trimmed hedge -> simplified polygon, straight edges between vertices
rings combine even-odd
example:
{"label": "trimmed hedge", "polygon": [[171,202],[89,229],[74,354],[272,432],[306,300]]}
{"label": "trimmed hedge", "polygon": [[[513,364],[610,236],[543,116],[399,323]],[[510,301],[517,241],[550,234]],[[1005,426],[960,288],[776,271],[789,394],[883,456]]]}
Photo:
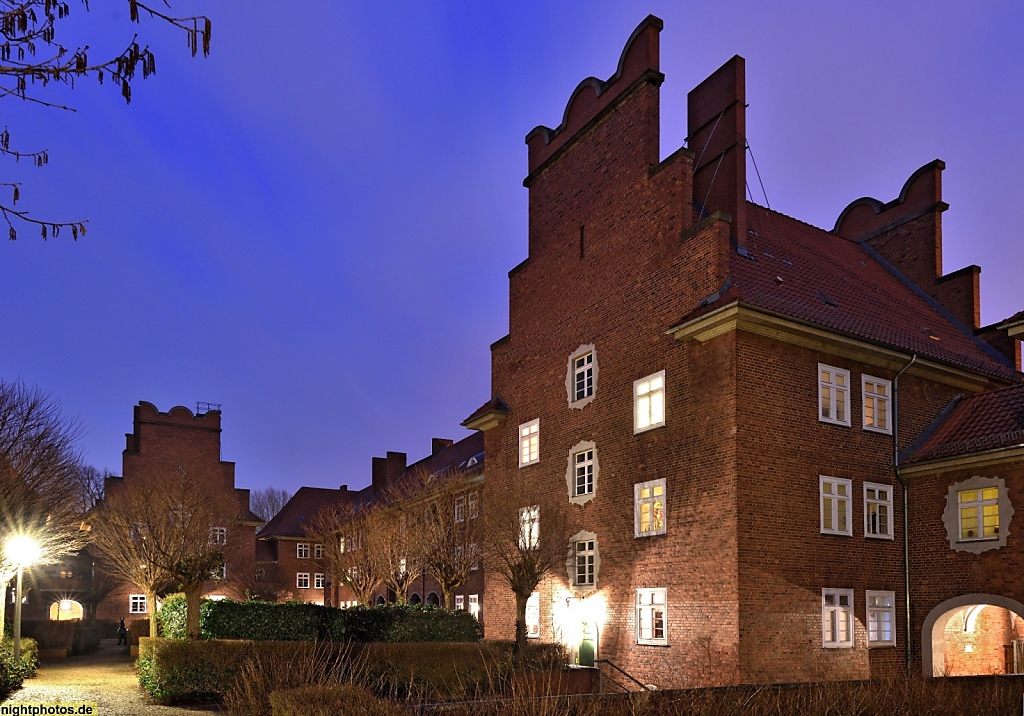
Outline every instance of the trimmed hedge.
{"label": "trimmed hedge", "polygon": [[[482,627],[478,620],[467,612],[445,610],[435,606],[390,604],[372,607],[334,608],[308,603],[272,603],[251,601],[241,602],[230,600],[211,601],[204,600],[200,610],[200,635],[208,639],[247,639],[257,641],[345,641],[368,642],[476,642],[482,638]],[[171,595],[166,598],[158,615],[164,637],[184,638],[185,602],[183,595]]]}
{"label": "trimmed hedge", "polygon": [[13,656],[13,639],[5,638],[0,641],[0,699],[4,698],[13,691],[21,687],[23,680],[35,675],[38,664],[38,644],[33,638],[21,638],[21,664],[15,664]]}
{"label": "trimmed hedge", "polygon": [[314,686],[280,691],[270,694],[270,700],[273,716],[335,716],[339,714],[359,714],[365,716],[405,716],[407,712],[395,704],[377,697],[364,689],[350,685],[339,685],[335,686]]}

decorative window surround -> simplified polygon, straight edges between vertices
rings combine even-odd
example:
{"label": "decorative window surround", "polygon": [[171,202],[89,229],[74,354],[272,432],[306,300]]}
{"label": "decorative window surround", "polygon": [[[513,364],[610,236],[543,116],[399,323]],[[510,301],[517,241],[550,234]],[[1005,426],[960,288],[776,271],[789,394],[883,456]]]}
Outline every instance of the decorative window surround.
{"label": "decorative window surround", "polygon": [[567,463],[566,478],[569,500],[571,504],[583,505],[595,497],[598,483],[599,466],[596,447],[595,443],[588,441],[580,441],[569,450]]}
{"label": "decorative window surround", "polygon": [[656,588],[652,589],[637,589],[636,609],[637,643],[649,645],[667,645],[667,590],[663,588]]}
{"label": "decorative window surround", "polygon": [[569,407],[575,409],[581,409],[593,401],[596,392],[598,380],[598,363],[594,344],[583,344],[568,357],[566,380],[565,382]]}
{"label": "decorative window surround", "polygon": [[[946,504],[943,517],[951,549],[976,554],[1005,546],[1014,509],[1009,499],[1004,478],[975,476],[966,480],[951,484],[948,489]],[[994,499],[987,498],[984,491],[997,489]],[[965,536],[973,523],[976,536]],[[988,535],[986,535],[986,507],[988,512]]]}
{"label": "decorative window surround", "polygon": [[634,418],[634,434],[664,426],[666,409],[665,404],[665,370],[634,381],[633,388]]}
{"label": "decorative window surround", "polygon": [[539,462],[539,418],[523,424],[519,425],[519,467],[521,468]]}
{"label": "decorative window surround", "polygon": [[634,485],[634,538],[647,537],[666,534],[666,480],[663,478]]}
{"label": "decorative window surround", "polygon": [[893,540],[893,489],[891,485],[880,484],[865,482],[863,486],[864,494],[864,534],[866,538],[883,539]]}
{"label": "decorative window surround", "polygon": [[891,434],[891,381],[886,380],[862,374],[862,421],[864,430],[886,434]]}
{"label": "decorative window surround", "polygon": [[823,588],[822,593],[822,647],[827,648],[852,648],[854,644],[853,589],[837,589]]}
{"label": "decorative window surround", "polygon": [[895,618],[895,593],[891,591],[881,591],[867,590],[866,595],[866,622],[869,647],[895,646]]}
{"label": "decorative window surround", "polygon": [[850,416],[850,372],[824,364],[818,363],[818,397],[819,403],[818,418],[820,422],[835,424],[849,427],[851,423]]}
{"label": "decorative window surround", "polygon": [[569,580],[572,589],[577,592],[589,592],[597,589],[600,566],[600,554],[596,533],[580,531],[570,539],[570,553],[566,563]]}
{"label": "decorative window surround", "polygon": [[852,504],[851,499],[852,483],[850,479],[830,477],[822,475],[819,479],[820,493],[820,533],[825,534],[852,536]]}

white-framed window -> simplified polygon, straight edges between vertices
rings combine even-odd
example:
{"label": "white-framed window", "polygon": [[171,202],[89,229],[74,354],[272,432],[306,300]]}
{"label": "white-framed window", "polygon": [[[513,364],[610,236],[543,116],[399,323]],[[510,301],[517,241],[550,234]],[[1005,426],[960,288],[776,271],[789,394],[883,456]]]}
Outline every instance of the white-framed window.
{"label": "white-framed window", "polygon": [[479,594],[468,595],[468,610],[475,618],[480,619],[480,609]]}
{"label": "white-framed window", "polygon": [[539,545],[539,504],[527,507],[520,508],[520,526],[519,545],[521,549],[537,549]]}
{"label": "white-framed window", "polygon": [[477,519],[479,516],[478,493],[474,491],[467,496],[467,507],[470,520],[471,519]]}
{"label": "white-framed window", "polygon": [[465,521],[466,517],[466,496],[461,496],[454,499],[454,521],[457,523],[461,523]]}
{"label": "white-framed window", "polygon": [[850,371],[819,363],[818,367],[819,385],[819,421],[829,423],[847,426],[851,425],[850,417],[849,400]]}
{"label": "white-framed window", "polygon": [[824,588],[822,592],[822,645],[826,648],[850,648],[854,646],[853,608],[853,589],[838,589]]}
{"label": "white-framed window", "polygon": [[296,544],[296,557],[299,559],[308,559],[310,556],[310,543],[300,542]]}
{"label": "white-framed window", "polygon": [[210,575],[211,579],[216,580],[226,579],[227,576],[226,571],[226,561],[221,563],[219,567],[215,568]]}
{"label": "white-framed window", "polygon": [[319,589],[323,589],[325,586],[325,573],[314,573],[314,588]]}
{"label": "white-framed window", "polygon": [[210,543],[213,545],[227,545],[227,527],[210,527]]}
{"label": "white-framed window", "polygon": [[867,590],[866,595],[866,609],[868,640],[869,646],[895,645],[895,593],[891,591],[881,591]]}
{"label": "white-framed window", "polygon": [[578,452],[573,455],[574,476],[573,491],[573,496],[580,496],[593,494],[594,490],[594,449],[592,448]]}
{"label": "white-framed window", "polygon": [[596,578],[596,539],[574,540],[574,550],[575,568],[573,585],[580,587],[594,587]]}
{"label": "white-framed window", "polygon": [[667,645],[667,623],[666,612],[667,592],[665,588],[637,589],[636,605],[637,644],[662,645]]}
{"label": "white-framed window", "polygon": [[957,491],[960,541],[974,540],[994,540],[999,538],[1000,529],[999,518],[999,488],[994,486],[975,489]]}
{"label": "white-framed window", "polygon": [[666,480],[663,478],[634,485],[634,498],[635,538],[666,534],[666,509],[665,502]]}
{"label": "white-framed window", "polygon": [[573,402],[577,402],[593,395],[594,391],[593,378],[593,351],[574,358],[572,362],[573,380]]}
{"label": "white-framed window", "polygon": [[313,546],[314,554],[314,558],[318,559],[322,559],[324,556],[324,545],[321,543],[315,543]]}
{"label": "white-framed window", "polygon": [[296,574],[296,587],[300,589],[308,589],[310,586],[310,573],[301,572]]}
{"label": "white-framed window", "polygon": [[527,638],[540,638],[540,592],[534,591],[529,598],[526,605],[525,623],[526,625],[526,634]]}
{"label": "white-framed window", "polygon": [[825,476],[820,476],[820,503],[821,521],[820,530],[822,534],[852,535],[851,502],[852,480]]}
{"label": "white-framed window", "polygon": [[634,409],[634,434],[665,425],[665,370],[635,381],[633,385]]}
{"label": "white-framed window", "polygon": [[131,594],[129,597],[129,614],[143,614],[147,613],[147,600],[145,594]]}
{"label": "white-framed window", "polygon": [[891,434],[891,381],[885,380],[862,374],[863,424],[864,430],[887,434]]}
{"label": "white-framed window", "polygon": [[470,543],[469,548],[470,554],[474,556],[474,560],[470,566],[471,571],[475,571],[479,569],[479,558],[480,554],[479,545],[476,543]]}
{"label": "white-framed window", "polygon": [[529,465],[539,462],[539,418],[519,425],[519,467],[523,467]]}
{"label": "white-framed window", "polygon": [[893,509],[893,493],[891,485],[887,485],[864,482],[865,537],[893,539],[893,525],[892,521]]}
{"label": "white-framed window", "polygon": [[455,610],[459,611],[463,611],[465,608],[465,599],[464,595],[455,595]]}

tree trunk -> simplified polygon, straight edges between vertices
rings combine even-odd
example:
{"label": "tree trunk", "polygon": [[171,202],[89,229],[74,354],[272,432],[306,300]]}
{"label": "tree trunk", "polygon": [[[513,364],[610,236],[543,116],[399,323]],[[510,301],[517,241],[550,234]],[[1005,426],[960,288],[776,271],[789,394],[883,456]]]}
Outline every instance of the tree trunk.
{"label": "tree trunk", "polygon": [[186,638],[191,639],[198,639],[200,636],[200,608],[202,589],[202,582],[198,583],[200,584],[187,586],[184,591],[186,598]]}
{"label": "tree trunk", "polygon": [[149,637],[158,637],[157,602],[155,590],[143,589],[146,599],[147,609],[149,613]]}
{"label": "tree trunk", "polygon": [[527,603],[532,593],[524,595],[516,593],[515,597],[516,605],[515,638],[514,655],[519,656],[525,648],[527,642],[525,618]]}
{"label": "tree trunk", "polygon": [[445,610],[452,610],[453,608],[454,595],[453,594],[454,588],[442,587],[442,593]]}

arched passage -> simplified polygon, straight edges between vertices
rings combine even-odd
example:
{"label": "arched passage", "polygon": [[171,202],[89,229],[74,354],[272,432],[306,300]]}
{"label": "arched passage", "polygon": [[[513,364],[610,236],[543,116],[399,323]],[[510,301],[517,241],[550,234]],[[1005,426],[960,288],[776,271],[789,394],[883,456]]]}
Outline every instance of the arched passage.
{"label": "arched passage", "polygon": [[82,606],[79,602],[68,599],[65,599],[51,603],[49,610],[49,618],[52,620],[79,620],[83,619],[84,611]]}
{"label": "arched passage", "polygon": [[944,601],[931,610],[923,623],[921,635],[922,673],[927,677],[976,673],[1004,673],[1004,669],[997,667],[1002,658],[1004,642],[1017,638],[1016,632],[1024,633],[1024,625],[1018,622],[1024,618],[1024,604],[1012,599],[998,595],[975,593],[960,596]]}

